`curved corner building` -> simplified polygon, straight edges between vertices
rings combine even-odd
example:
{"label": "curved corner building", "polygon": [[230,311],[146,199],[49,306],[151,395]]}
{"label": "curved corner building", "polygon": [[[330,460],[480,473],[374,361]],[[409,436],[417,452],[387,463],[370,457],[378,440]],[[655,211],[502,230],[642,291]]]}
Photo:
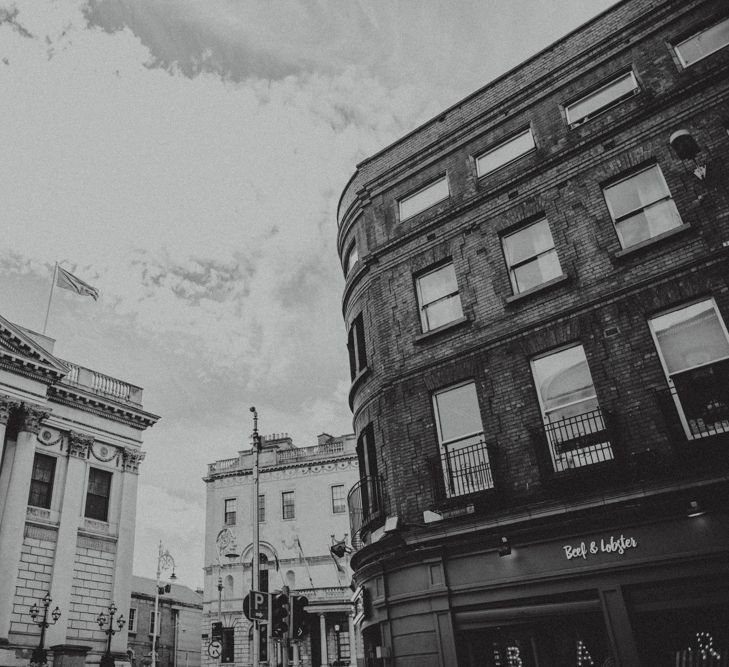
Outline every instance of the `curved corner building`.
{"label": "curved corner building", "polygon": [[625,0],[359,165],[342,194],[338,215],[338,246],[346,281],[343,299],[352,377],[349,399],[358,443],[360,481],[350,490],[357,612],[366,665],[424,666],[693,665],[692,655],[718,666],[729,658],[729,171],[729,8],[718,0]]}

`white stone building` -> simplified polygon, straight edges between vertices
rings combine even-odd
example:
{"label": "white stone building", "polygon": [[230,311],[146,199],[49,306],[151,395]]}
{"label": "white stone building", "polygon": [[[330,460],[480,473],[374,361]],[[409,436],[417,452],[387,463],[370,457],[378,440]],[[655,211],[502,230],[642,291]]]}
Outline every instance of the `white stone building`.
{"label": "white stone building", "polygon": [[[349,545],[349,521],[346,493],[359,479],[354,435],[335,437],[323,433],[315,446],[296,448],[287,434],[263,437],[259,468],[259,508],[261,589],[271,591],[279,590],[286,584],[294,594],[306,596],[311,621],[308,634],[289,651],[291,664],[306,667],[356,664],[356,642],[352,620],[349,556],[337,560],[330,552],[331,544],[344,540]],[[220,662],[240,667],[252,664],[252,626],[242,615],[243,600],[251,586],[253,499],[252,472],[253,450],[244,450],[235,458],[211,463],[204,481],[207,485],[202,667],[212,667]],[[220,618],[224,625],[223,656],[211,659],[207,653],[211,624]],[[235,541],[232,549],[217,539],[227,528]],[[269,663],[264,641],[261,664],[280,665],[280,653]]]}
{"label": "white stone building", "polygon": [[[128,618],[135,525],[138,467],[145,454],[141,450],[141,433],[159,419],[142,409],[142,388],[62,360],[53,355],[54,340],[19,327],[0,317],[0,667],[27,666],[33,649],[39,646],[40,630],[28,612],[34,603],[43,611],[42,598],[48,593],[52,599],[49,612],[58,607],[62,615],[48,628],[45,638],[49,664],[73,667],[98,662],[106,647],[106,637],[95,620],[113,601],[121,614]],[[111,651],[120,658],[125,656],[127,632],[114,634]]]}

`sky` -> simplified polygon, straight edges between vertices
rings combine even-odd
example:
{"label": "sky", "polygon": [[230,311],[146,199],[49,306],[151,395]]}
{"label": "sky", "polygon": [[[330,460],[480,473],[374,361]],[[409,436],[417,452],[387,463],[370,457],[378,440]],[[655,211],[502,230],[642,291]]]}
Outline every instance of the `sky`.
{"label": "sky", "polygon": [[42,332],[55,261],[101,291],[98,302],[62,289],[54,293],[46,334],[56,339],[56,356],[144,387],[144,408],[162,418],[143,435],[146,458],[140,469],[134,574],[154,577],[160,539],[176,560],[179,584],[202,586],[206,464],[249,447],[252,424],[249,406],[257,407],[261,434],[289,432],[298,446],[313,446],[319,433],[341,434],[353,431],[347,400],[349,377],[341,299],[344,281],[336,249],[336,204],[356,164],[612,5],[611,0],[153,0],[0,0],[0,220],[0,313],[11,321]]}

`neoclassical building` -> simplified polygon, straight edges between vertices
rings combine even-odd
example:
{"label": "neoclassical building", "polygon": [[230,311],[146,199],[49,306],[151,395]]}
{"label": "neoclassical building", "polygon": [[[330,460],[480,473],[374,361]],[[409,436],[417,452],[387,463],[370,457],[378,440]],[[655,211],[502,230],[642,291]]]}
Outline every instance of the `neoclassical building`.
{"label": "neoclassical building", "polygon": [[[106,647],[106,637],[97,623],[97,617],[115,603],[121,615],[128,619],[135,526],[138,468],[143,458],[141,434],[159,418],[143,410],[141,388],[53,356],[54,340],[0,319],[0,667],[27,665],[33,649],[39,646],[40,630],[29,611],[36,604],[42,617],[44,595],[51,595],[50,613],[58,606],[60,618],[48,628],[45,638],[49,662],[72,666],[98,662]],[[127,633],[114,634],[111,649],[120,659],[125,655]]]}
{"label": "neoclassical building", "polygon": [[[319,436],[317,445],[298,448],[286,434],[263,437],[259,464],[260,476],[258,517],[260,536],[260,587],[266,591],[281,590],[285,584],[294,594],[306,596],[309,603],[306,608],[311,620],[307,635],[290,649],[291,664],[297,667],[322,667],[335,664],[342,666],[356,664],[356,641],[354,637],[348,556],[337,558],[329,552],[335,542],[349,543],[349,518],[345,493],[359,479],[353,434],[336,437],[325,434]],[[252,450],[243,450],[237,457],[208,464],[207,485],[202,665],[208,667],[219,664],[251,665],[253,626],[242,614],[243,599],[251,588],[252,535],[252,481],[253,459]],[[212,623],[223,623],[223,652],[219,658],[210,657],[207,651],[211,638]],[[266,637],[264,627],[261,657],[267,660]],[[280,652],[269,664],[278,664]]]}

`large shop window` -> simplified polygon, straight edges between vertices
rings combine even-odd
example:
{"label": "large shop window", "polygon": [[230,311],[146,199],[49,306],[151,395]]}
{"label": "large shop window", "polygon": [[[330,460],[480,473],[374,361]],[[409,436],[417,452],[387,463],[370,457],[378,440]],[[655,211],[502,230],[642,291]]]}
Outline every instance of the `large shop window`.
{"label": "large shop window", "polygon": [[539,285],[562,275],[562,270],[548,223],[545,218],[501,238],[514,294],[522,293]]}
{"label": "large shop window", "polygon": [[109,502],[111,485],[112,473],[92,467],[89,471],[88,485],[86,497],[85,512],[85,517],[102,521],[108,521],[108,516]]}
{"label": "large shop window", "polygon": [[604,196],[622,247],[627,248],[680,226],[682,221],[662,173],[658,165],[653,165],[604,188]]}
{"label": "large shop window", "polygon": [[347,347],[348,347],[351,380],[353,380],[362,372],[367,368],[367,357],[365,345],[363,317],[361,312],[353,321],[349,330]]}
{"label": "large shop window", "polygon": [[441,327],[462,317],[463,315],[456,276],[455,269],[452,263],[448,263],[417,277],[416,282],[422,329],[425,332]]}
{"label": "large shop window", "polygon": [[41,508],[49,509],[51,505],[56,460],[55,457],[36,453],[34,459],[28,502],[28,505]]}
{"label": "large shop window", "polygon": [[532,360],[531,364],[543,417],[545,431],[554,468],[557,472],[614,459],[613,452],[607,433],[603,415],[598,403],[593,382],[582,345],[577,345]]}
{"label": "large shop window", "polygon": [[614,665],[604,622],[601,613],[588,612],[584,614],[553,617],[529,623],[492,625],[475,631],[463,632],[459,638],[459,664],[469,667],[572,667]]}
{"label": "large shop window", "polygon": [[720,22],[697,33],[675,45],[674,48],[683,66],[687,67],[691,65],[724,47],[729,45],[729,17]]}
{"label": "large shop window", "polygon": [[440,463],[447,497],[458,496],[488,489],[493,487],[493,479],[482,424],[475,383],[469,382],[435,392],[433,398],[440,452]]}
{"label": "large shop window", "polygon": [[729,338],[725,324],[713,299],[707,299],[652,318],[649,322],[669,386],[687,436],[692,439],[729,432]]}

